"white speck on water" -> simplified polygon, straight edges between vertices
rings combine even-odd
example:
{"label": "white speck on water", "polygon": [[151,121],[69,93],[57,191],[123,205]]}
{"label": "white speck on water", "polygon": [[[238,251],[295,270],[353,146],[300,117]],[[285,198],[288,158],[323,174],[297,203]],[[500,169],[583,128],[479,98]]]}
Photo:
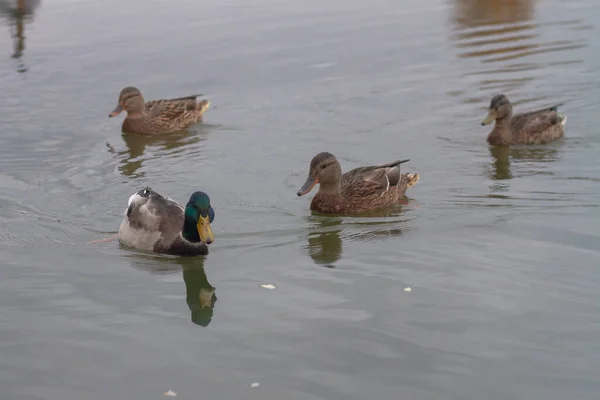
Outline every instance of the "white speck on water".
{"label": "white speck on water", "polygon": [[177,395],[177,393],[171,390],[169,390],[163,394],[165,395],[163,396],[172,397],[178,396]]}
{"label": "white speck on water", "polygon": [[260,386],[260,383],[256,382],[255,382],[251,384],[250,387],[255,388]]}
{"label": "white speck on water", "polygon": [[407,292],[411,292],[413,290],[409,287],[407,287],[403,289],[405,290],[403,291]]}
{"label": "white speck on water", "polygon": [[328,68],[337,65],[337,62],[326,62],[322,63],[314,64],[310,65],[310,68]]}
{"label": "white speck on water", "polygon": [[260,286],[263,288],[267,289],[272,290],[276,288],[274,285],[270,284],[261,284]]}

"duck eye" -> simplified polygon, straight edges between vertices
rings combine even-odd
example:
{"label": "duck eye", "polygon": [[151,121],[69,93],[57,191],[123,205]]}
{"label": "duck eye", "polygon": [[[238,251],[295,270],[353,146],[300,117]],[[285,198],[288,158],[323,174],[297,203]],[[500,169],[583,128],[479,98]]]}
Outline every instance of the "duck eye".
{"label": "duck eye", "polygon": [[328,165],[321,165],[321,169],[325,169],[327,166]]}

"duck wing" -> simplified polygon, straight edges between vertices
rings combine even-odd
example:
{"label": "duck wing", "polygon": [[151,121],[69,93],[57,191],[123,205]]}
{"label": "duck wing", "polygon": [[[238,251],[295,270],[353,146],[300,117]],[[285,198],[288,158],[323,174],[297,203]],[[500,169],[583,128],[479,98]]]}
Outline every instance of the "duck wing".
{"label": "duck wing", "polygon": [[[151,114],[153,119],[163,119],[166,121],[170,121],[178,118],[190,110],[188,107],[190,101],[182,100],[166,100],[154,100],[146,103],[146,111]],[[194,102],[194,106],[191,110],[195,110],[195,99]]]}
{"label": "duck wing", "polygon": [[520,134],[523,133],[527,133],[534,134],[542,132],[561,122],[562,118],[558,114],[557,110],[562,103],[553,106],[513,116],[511,123],[511,127],[512,131]]}
{"label": "duck wing", "polygon": [[195,95],[191,95],[177,98],[173,99],[170,99],[170,101],[182,101],[186,103],[186,106],[188,110],[196,110],[198,106],[197,101],[197,97],[203,96],[203,94],[193,94]]}
{"label": "duck wing", "polygon": [[176,202],[171,199],[149,189],[142,189],[132,196],[128,205],[127,214],[129,225],[138,235],[145,235],[156,242],[158,237],[161,241],[163,247],[168,248],[176,239],[180,235],[184,221],[184,208]]}
{"label": "duck wing", "polygon": [[401,180],[400,164],[410,161],[407,159],[405,160],[398,160],[390,163],[378,165],[361,167],[352,170],[346,173],[342,177],[342,189],[345,195],[366,197],[374,194],[381,195],[391,189],[395,189]]}
{"label": "duck wing", "polygon": [[159,109],[165,106],[165,104],[172,103],[184,103],[187,110],[193,111],[197,109],[197,98],[204,95],[202,94],[196,94],[192,95],[170,99],[162,99],[149,101],[145,103],[146,110],[150,112],[154,112],[153,109]]}

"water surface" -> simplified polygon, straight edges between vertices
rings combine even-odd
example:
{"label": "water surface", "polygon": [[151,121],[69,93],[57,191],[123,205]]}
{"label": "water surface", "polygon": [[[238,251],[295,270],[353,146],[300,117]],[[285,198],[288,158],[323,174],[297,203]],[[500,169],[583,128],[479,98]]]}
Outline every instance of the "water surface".
{"label": "water surface", "polygon": [[[314,399],[595,399],[600,388],[599,246],[600,140],[596,118],[599,95],[600,50],[595,38],[600,7],[594,0],[493,2],[473,0],[388,2],[194,1],[77,1],[31,2],[23,14],[6,0],[0,9],[4,34],[0,36],[0,121],[0,394],[8,400],[142,399],[159,398],[170,388],[181,398]],[[210,256],[188,259],[140,254],[116,243],[84,244],[116,233],[129,195],[145,185],[183,202],[195,189],[209,192],[216,212]],[[310,196],[297,198],[311,159],[318,151],[332,151],[346,169],[410,157],[403,170],[421,174],[421,180],[398,207],[360,217],[323,217],[309,213]],[[139,86],[147,100],[203,92],[212,103],[204,123],[178,135],[144,138],[120,134],[120,118],[108,119],[122,87]],[[492,95],[505,92],[519,111],[561,102],[568,117],[566,140],[544,146],[489,149],[485,140],[489,127],[479,126]],[[275,291],[260,288],[265,283],[275,284]]]}

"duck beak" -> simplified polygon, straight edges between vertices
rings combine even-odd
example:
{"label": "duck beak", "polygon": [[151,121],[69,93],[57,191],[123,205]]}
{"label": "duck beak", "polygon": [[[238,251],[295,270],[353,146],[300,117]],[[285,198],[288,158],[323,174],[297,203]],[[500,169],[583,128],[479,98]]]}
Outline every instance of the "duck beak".
{"label": "duck beak", "polygon": [[306,181],[300,189],[298,190],[297,195],[300,196],[304,195],[308,193],[319,183],[318,179],[309,176]]}
{"label": "duck beak", "polygon": [[109,117],[113,117],[118,115],[118,114],[122,112],[123,108],[121,105],[118,105],[109,115]]}
{"label": "duck beak", "polygon": [[211,228],[208,215],[204,216],[200,215],[197,225],[197,229],[201,240],[207,244],[212,244],[215,240],[215,238]]}
{"label": "duck beak", "polygon": [[491,109],[490,109],[487,116],[481,123],[482,126],[487,125],[494,121],[496,118],[496,114],[495,110]]}

